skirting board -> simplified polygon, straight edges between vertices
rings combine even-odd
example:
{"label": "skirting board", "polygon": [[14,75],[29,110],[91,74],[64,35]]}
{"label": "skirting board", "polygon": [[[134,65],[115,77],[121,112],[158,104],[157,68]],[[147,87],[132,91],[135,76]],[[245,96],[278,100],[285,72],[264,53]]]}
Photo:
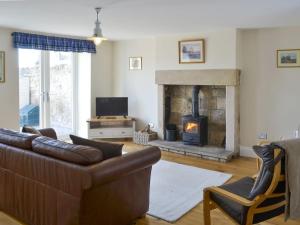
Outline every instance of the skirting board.
{"label": "skirting board", "polygon": [[240,156],[246,157],[257,158],[257,157],[252,148],[253,147],[241,146],[240,147]]}

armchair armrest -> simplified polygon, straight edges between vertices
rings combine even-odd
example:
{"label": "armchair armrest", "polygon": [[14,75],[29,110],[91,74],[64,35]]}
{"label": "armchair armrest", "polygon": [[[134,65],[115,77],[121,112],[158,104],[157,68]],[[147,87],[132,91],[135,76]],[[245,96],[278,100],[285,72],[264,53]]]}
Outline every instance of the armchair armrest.
{"label": "armchair armrest", "polygon": [[231,192],[225,190],[218,187],[209,187],[204,190],[204,192],[210,192],[215,193],[231,200],[240,204],[244,206],[248,206],[248,207],[253,205],[254,203],[254,201],[249,200],[241,196],[235,194]]}
{"label": "armchair armrest", "polygon": [[155,163],[160,160],[161,154],[159,148],[155,147],[149,147],[145,149],[137,152],[131,153],[126,154],[121,156],[112,158],[104,161],[98,164],[90,166],[87,169],[91,175],[92,179],[92,185],[99,185],[118,179],[131,173],[151,167]]}

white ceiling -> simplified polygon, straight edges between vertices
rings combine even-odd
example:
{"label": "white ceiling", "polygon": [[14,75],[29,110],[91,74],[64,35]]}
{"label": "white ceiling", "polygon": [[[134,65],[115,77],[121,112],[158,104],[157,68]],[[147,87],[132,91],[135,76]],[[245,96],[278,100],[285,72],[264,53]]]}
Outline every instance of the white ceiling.
{"label": "white ceiling", "polygon": [[290,26],[300,26],[300,0],[22,0],[0,0],[0,26],[10,27],[20,29],[52,33],[69,35],[84,36],[90,36],[94,27],[95,16],[94,7],[99,6],[104,7],[101,16],[102,26],[104,35],[111,39],[122,39],[146,37],[186,33],[198,33],[205,30],[210,30],[228,28],[248,28],[267,27]]}

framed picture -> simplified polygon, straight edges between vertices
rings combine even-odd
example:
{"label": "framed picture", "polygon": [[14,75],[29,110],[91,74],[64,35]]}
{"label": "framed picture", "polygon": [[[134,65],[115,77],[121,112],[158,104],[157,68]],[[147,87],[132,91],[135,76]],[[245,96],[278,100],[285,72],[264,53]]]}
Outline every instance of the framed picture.
{"label": "framed picture", "polygon": [[296,67],[300,67],[300,49],[287,49],[285,50],[277,50],[277,67],[280,68]]}
{"label": "framed picture", "polygon": [[142,70],[142,57],[129,57],[129,70]]}
{"label": "framed picture", "polygon": [[4,83],[5,81],[5,53],[4,51],[0,51],[0,83]]}
{"label": "framed picture", "polygon": [[189,63],[205,63],[205,40],[203,39],[199,39],[197,40],[189,40],[179,41],[179,62],[180,64]]}

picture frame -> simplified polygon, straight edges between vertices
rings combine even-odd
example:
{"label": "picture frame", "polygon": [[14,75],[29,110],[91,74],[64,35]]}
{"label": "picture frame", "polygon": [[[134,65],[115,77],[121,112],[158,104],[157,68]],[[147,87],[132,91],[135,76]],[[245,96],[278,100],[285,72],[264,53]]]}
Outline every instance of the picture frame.
{"label": "picture frame", "polygon": [[183,40],[178,42],[179,54],[179,63],[182,64],[201,63],[205,63],[205,40],[203,39],[197,39],[193,40]]}
{"label": "picture frame", "polygon": [[129,70],[142,70],[142,57],[129,57]]}
{"label": "picture frame", "polygon": [[281,50],[277,50],[277,68],[287,68],[300,67],[300,49],[279,49]]}
{"label": "picture frame", "polygon": [[0,83],[4,83],[5,81],[5,53],[4,51],[0,51]]}

